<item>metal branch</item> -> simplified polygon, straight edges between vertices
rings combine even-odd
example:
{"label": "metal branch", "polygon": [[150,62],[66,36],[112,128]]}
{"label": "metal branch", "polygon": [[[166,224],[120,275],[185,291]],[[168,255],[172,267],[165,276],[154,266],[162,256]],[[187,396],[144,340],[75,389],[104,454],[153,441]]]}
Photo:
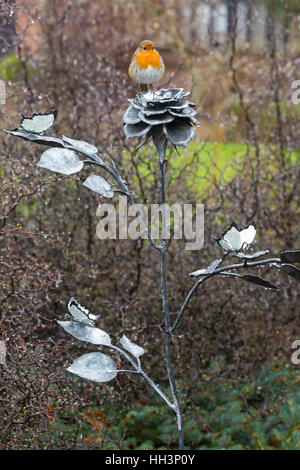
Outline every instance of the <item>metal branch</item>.
{"label": "metal branch", "polygon": [[235,273],[228,273],[228,270],[240,269],[276,263],[281,263],[281,258],[271,258],[268,259],[252,262],[247,261],[247,263],[240,263],[226,266],[218,268],[212,273],[207,274],[202,277],[197,281],[189,292],[177,316],[175,321],[172,326],[169,330],[170,334],[172,334],[179,324],[185,310],[193,295],[201,284],[205,282],[209,278],[219,274],[226,275],[230,275],[235,276]]}
{"label": "metal branch", "polygon": [[170,400],[162,391],[159,386],[160,385],[155,384],[151,378],[144,372],[141,366],[139,358],[137,364],[125,351],[118,347],[113,345],[109,345],[111,346],[106,346],[116,351],[130,362],[135,369],[135,371],[123,371],[123,370],[120,372],[128,372],[137,373],[141,375],[161,397],[167,404],[171,409],[175,410],[175,406]]}

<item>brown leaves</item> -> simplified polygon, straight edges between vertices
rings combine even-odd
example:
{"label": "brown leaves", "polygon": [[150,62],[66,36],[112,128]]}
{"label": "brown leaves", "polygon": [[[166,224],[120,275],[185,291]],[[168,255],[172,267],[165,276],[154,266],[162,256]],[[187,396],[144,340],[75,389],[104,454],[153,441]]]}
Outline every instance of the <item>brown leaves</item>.
{"label": "brown leaves", "polygon": [[104,429],[105,428],[109,427],[113,424],[111,422],[104,412],[97,410],[92,410],[86,409],[88,410],[84,410],[83,414],[85,419],[91,426],[100,431]]}

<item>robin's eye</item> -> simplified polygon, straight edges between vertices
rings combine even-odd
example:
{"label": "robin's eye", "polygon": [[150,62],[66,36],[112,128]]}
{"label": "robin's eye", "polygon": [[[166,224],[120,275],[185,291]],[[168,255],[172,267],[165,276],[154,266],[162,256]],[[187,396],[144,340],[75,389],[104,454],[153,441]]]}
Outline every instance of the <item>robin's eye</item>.
{"label": "robin's eye", "polygon": [[147,47],[144,46],[143,49],[146,50],[147,50]]}

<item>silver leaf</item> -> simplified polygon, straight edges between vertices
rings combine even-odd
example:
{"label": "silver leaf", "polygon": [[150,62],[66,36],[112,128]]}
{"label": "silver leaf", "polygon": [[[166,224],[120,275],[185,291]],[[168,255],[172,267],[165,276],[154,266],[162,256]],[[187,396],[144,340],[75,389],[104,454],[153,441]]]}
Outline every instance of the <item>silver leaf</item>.
{"label": "silver leaf", "polygon": [[84,141],[80,140],[75,140],[62,135],[62,140],[73,146],[76,149],[80,151],[80,150],[87,153],[93,154],[97,154],[99,152],[98,151],[97,147]]}
{"label": "silver leaf", "polygon": [[78,172],[82,169],[84,164],[74,152],[68,149],[63,149],[55,147],[46,150],[41,156],[40,160],[37,164],[38,167],[45,168],[49,170],[67,175],[73,174]]}
{"label": "silver leaf", "polygon": [[111,189],[111,186],[105,179],[98,175],[92,175],[87,178],[83,184],[86,187],[95,192],[96,192],[102,196],[102,197],[111,198],[113,197],[114,193]]}
{"label": "silver leaf", "polygon": [[111,339],[109,335],[101,329],[85,325],[80,324],[73,321],[57,321],[63,328],[67,332],[79,340],[88,342],[92,344],[109,346],[111,343]]}
{"label": "silver leaf", "polygon": [[222,258],[221,258],[214,260],[207,268],[198,270],[193,272],[188,275],[192,276],[196,276],[212,274],[220,264],[222,262]]}
{"label": "silver leaf", "polygon": [[13,131],[3,130],[8,134],[10,134],[21,138],[28,141],[32,141],[35,142],[39,144],[46,145],[50,147],[64,147],[64,143],[61,139],[50,136],[46,136],[27,132],[17,131]]}
{"label": "silver leaf", "polygon": [[124,335],[123,336],[120,340],[120,342],[124,349],[130,352],[133,356],[137,358],[145,353],[145,350],[141,347],[137,345],[132,342]]}
{"label": "silver leaf", "polygon": [[117,370],[115,362],[108,356],[102,353],[96,352],[85,354],[77,359],[72,365],[67,368],[67,372],[68,371],[81,377],[90,380],[94,382],[106,382],[111,380],[117,376]]}
{"label": "silver leaf", "polygon": [[263,256],[269,253],[269,250],[266,250],[262,251],[256,252],[252,254],[247,254],[243,252],[232,252],[231,255],[242,259],[249,259],[249,260],[258,258],[259,257]]}

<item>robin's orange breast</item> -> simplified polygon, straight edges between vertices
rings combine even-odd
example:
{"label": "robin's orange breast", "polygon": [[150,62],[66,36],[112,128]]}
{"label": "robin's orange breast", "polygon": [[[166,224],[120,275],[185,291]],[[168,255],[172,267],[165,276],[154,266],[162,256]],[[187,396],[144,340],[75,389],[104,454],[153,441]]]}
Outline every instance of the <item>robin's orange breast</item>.
{"label": "robin's orange breast", "polygon": [[141,69],[145,69],[149,66],[151,66],[154,68],[159,68],[161,64],[160,61],[160,56],[156,49],[151,49],[149,50],[143,50],[137,53],[136,56],[136,62],[137,66]]}

